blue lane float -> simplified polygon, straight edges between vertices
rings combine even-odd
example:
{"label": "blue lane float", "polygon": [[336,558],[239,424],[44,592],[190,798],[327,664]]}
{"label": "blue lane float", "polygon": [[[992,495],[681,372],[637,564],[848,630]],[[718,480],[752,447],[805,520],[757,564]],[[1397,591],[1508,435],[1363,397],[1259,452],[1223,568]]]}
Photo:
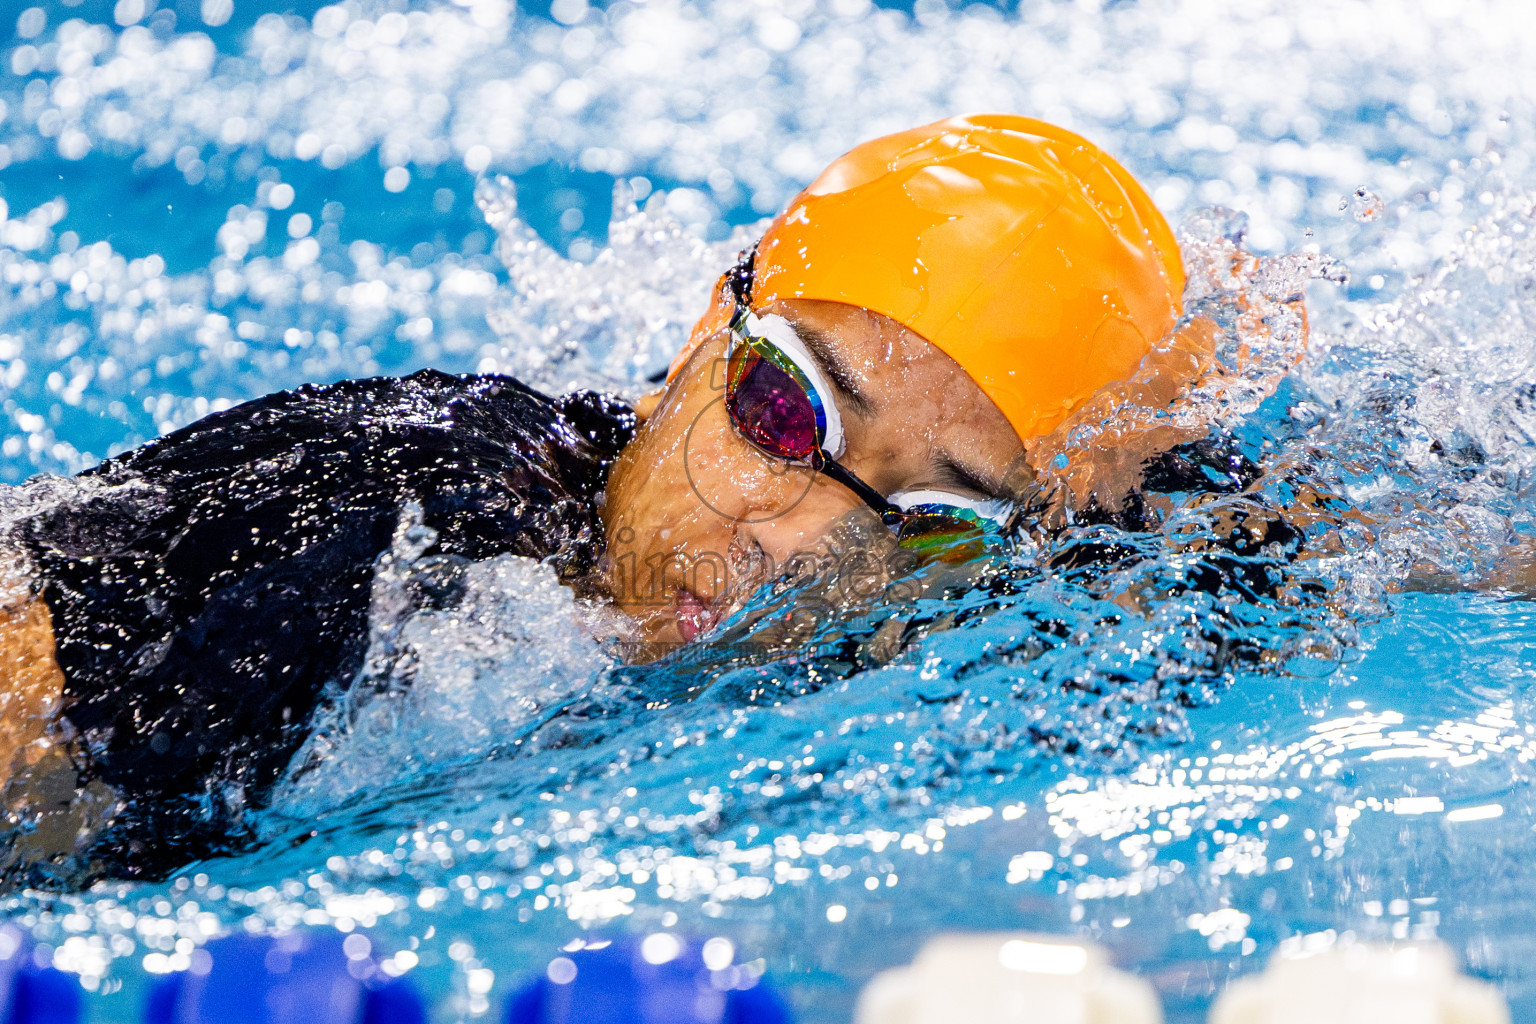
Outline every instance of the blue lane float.
{"label": "blue lane float", "polygon": [[737,963],[733,944],[721,936],[697,943],[665,932],[652,934],[639,941],[594,941],[572,946],[548,962],[542,976],[515,993],[508,1006],[504,1024],[791,1024],[792,1017],[786,1004],[765,979],[760,962]]}
{"label": "blue lane float", "polygon": [[35,947],[24,933],[12,925],[0,925],[0,1024],[78,1024],[83,1018],[82,991],[75,976],[57,970],[47,963],[39,963],[34,955]]}
{"label": "blue lane float", "polygon": [[409,983],[383,975],[371,955],[371,945],[363,934],[341,935],[335,932],[297,932],[278,936],[234,935],[212,941],[193,953],[189,969],[163,978],[152,989],[145,1008],[144,1024],[426,1024],[423,1001]]}

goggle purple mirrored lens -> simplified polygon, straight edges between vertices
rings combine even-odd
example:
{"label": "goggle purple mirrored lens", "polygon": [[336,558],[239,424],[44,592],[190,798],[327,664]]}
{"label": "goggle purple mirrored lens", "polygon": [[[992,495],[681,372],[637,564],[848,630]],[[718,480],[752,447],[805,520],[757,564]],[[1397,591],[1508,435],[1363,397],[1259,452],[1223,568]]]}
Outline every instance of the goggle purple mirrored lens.
{"label": "goggle purple mirrored lens", "polygon": [[818,447],[816,411],[808,394],[790,375],[747,345],[742,345],[731,354],[727,370],[726,406],[733,423],[748,441],[770,454],[786,459],[811,460]]}

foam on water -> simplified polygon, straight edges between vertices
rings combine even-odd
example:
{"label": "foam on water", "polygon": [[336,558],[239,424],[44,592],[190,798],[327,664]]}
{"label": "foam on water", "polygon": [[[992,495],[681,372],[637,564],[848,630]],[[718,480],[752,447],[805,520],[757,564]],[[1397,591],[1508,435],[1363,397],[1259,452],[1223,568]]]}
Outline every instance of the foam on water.
{"label": "foam on water", "polygon": [[[392,548],[382,557],[373,585],[369,644],[359,676],[322,716],[308,745],[295,756],[294,778],[275,802],[286,815],[311,816],[395,781],[418,779],[424,771],[514,749],[529,727],[585,687],[595,672],[611,664],[594,634],[620,635],[624,624],[607,606],[578,602],[549,566],[511,554],[463,565],[421,556],[435,540],[434,531],[419,525],[420,509],[407,508]],[[424,585],[460,587],[462,596],[446,609],[418,609],[412,591]]]}
{"label": "foam on water", "polygon": [[562,259],[519,215],[514,186],[504,175],[478,189],[479,205],[497,236],[497,253],[507,268],[510,288],[497,293],[486,319],[501,341],[495,355],[480,363],[481,371],[508,372],[533,385],[561,392],[578,386],[601,387],[637,395],[683,346],[693,323],[707,307],[715,280],[757,236],[747,228],[736,228],[723,240],[709,244],[688,231],[666,203],[654,202],[642,210],[628,181],[615,184],[607,242],[590,262]]}
{"label": "foam on water", "polygon": [[[1524,602],[1453,591],[1491,581],[1523,594],[1531,583],[1536,265],[1529,172],[1536,47],[1521,4],[1263,3],[1026,4],[1016,11],[919,3],[911,17],[858,2],[553,4],[555,21],[480,0],[464,3],[347,3],[302,19],[269,17],[228,53],[162,12],[130,27],[24,16],[3,59],[0,369],[7,478],[71,470],[219,407],[307,380],[413,369],[506,370],[547,389],[598,384],[633,394],[667,361],[755,222],[856,140],[968,108],[1013,109],[1069,124],[1121,156],[1184,227],[1190,309],[1220,327],[1219,364],[1165,411],[1134,386],[1107,398],[1052,437],[1041,501],[1064,520],[1088,507],[1090,452],[1142,433],[1218,423],[1262,472],[1241,496],[1172,495],[1135,528],[1078,520],[974,578],[900,577],[904,589],[829,606],[823,583],[762,591],[720,635],[654,668],[616,664],[612,623],[518,558],[456,567],[457,602],[425,613],[408,596],[433,574],[407,519],[377,578],[367,671],[327,717],[261,824],[268,844],[165,884],[8,898],[9,910],[126,1015],[147,973],[185,967],[193,945],[222,930],[363,925],[456,1016],[481,1017],[514,981],[586,927],[718,929],[784,974],[808,1021],[845,1020],[855,985],[941,928],[1031,927],[1093,934],[1159,987],[1174,1019],[1195,1019],[1216,989],[1284,944],[1324,945],[1345,931],[1375,937],[1439,935],[1528,1011],[1536,1001],[1530,937],[1536,624]],[[1276,585],[1233,602],[1182,585],[1216,558],[1206,541],[1260,521],[1295,529],[1288,550],[1245,553],[1239,565]],[[573,216],[539,235],[526,171],[553,162],[575,165],[615,197],[608,233]],[[1129,553],[1107,569],[1042,574],[1042,559],[1112,546]],[[7,515],[67,484],[54,479],[7,495]],[[1311,344],[1295,299],[1309,294]]]}

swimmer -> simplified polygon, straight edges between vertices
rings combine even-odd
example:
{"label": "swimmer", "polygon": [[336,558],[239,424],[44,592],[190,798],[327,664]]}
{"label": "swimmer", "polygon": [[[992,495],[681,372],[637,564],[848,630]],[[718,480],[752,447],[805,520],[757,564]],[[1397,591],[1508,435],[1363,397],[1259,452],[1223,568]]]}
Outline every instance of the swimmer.
{"label": "swimmer", "polygon": [[[11,520],[0,650],[6,669],[0,752],[15,840],[0,860],[10,884],[76,884],[93,876],[153,877],[246,843],[245,812],[260,806],[306,737],[316,710],[355,680],[364,660],[375,566],[403,530],[425,537],[427,572],[412,598],[424,607],[447,601],[463,564],[507,553],[548,561],[578,593],[605,597],[634,620],[636,641],[652,652],[706,635],[751,588],[823,545],[836,524],[862,516],[902,551],[969,551],[1016,531],[1030,515],[1042,442],[1106,387],[1133,388],[1140,403],[1165,404],[1210,361],[1210,332],[1180,321],[1184,274],[1174,234],[1140,185],[1111,158],[1077,135],[1023,116],[955,118],[865,143],[832,164],[725,274],[661,390],[633,406],[591,392],[550,399],[506,377],[418,374],[298,388],[215,414],[82,474],[62,498],[39,484],[38,509]],[[1127,443],[1119,461],[1127,474],[1187,437],[1153,432]],[[1084,493],[1126,483],[1108,466]]]}

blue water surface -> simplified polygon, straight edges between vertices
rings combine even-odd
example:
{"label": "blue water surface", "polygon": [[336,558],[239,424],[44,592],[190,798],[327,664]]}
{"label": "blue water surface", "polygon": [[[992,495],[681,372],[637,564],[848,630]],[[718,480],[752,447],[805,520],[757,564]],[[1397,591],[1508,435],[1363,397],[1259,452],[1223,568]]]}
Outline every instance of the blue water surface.
{"label": "blue water surface", "polygon": [[[88,988],[93,1021],[132,1021],[151,977],[187,966],[193,947],[226,930],[359,929],[431,998],[435,1020],[483,1020],[575,936],[668,929],[726,936],[776,975],[806,1022],[847,1022],[858,987],[944,929],[1031,929],[1091,937],[1156,986],[1172,1021],[1200,1021],[1217,991],[1288,945],[1360,938],[1437,938],[1508,996],[1519,1020],[1535,1018],[1531,683],[1536,651],[1523,546],[1532,533],[1536,249],[1529,234],[1535,43],[1520,2],[1489,3],[1477,17],[1425,0],[998,4],[581,0],[349,0],[337,5],[210,0],[21,2],[0,12],[0,479],[71,473],[222,407],[299,383],[419,369],[512,373],[550,391],[591,385],[637,396],[677,349],[722,267],[823,164],[860,140],[965,110],[1008,110],[1067,124],[1121,156],[1184,233],[1191,302],[1227,326],[1224,373],[1174,412],[1228,430],[1265,473],[1254,509],[1287,509],[1315,491],[1351,514],[1301,528],[1300,550],[1273,566],[1306,585],[1291,599],[1229,603],[1169,586],[1232,507],[1184,495],[1149,531],[1063,534],[1054,544],[1125,543],[1143,558],[1110,574],[1051,577],[1027,551],[995,573],[1010,585],[870,605],[808,625],[803,642],[749,658],[717,641],[645,670],[616,665],[593,609],[515,559],[483,566],[465,606],[445,620],[373,621],[374,635],[424,652],[416,677],[343,708],[257,823],[266,843],[159,883],[8,897],[3,907]],[[830,655],[896,618],[913,630],[905,650],[848,664]],[[1312,340],[1304,346],[1293,299],[1305,292]]]}

